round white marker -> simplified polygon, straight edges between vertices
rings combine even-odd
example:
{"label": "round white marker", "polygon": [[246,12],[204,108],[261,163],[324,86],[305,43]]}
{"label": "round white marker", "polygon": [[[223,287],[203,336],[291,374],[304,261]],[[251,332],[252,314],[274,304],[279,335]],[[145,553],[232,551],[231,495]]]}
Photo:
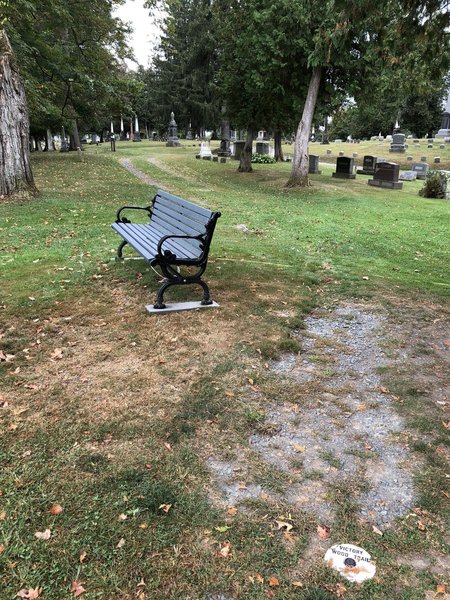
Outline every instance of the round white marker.
{"label": "round white marker", "polygon": [[337,571],[344,577],[352,582],[361,582],[374,577],[376,570],[376,565],[372,562],[370,554],[361,548],[350,544],[341,543],[335,545],[328,549],[324,556],[324,560],[329,567]]}

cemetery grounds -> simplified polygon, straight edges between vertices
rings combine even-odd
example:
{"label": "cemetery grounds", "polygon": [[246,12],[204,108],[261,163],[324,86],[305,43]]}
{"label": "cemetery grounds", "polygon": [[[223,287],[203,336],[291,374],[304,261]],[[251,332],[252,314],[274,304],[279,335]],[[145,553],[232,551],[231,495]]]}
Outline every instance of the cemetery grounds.
{"label": "cemetery grounds", "polygon": [[[137,600],[170,599],[228,600],[233,599],[425,599],[449,597],[448,525],[450,346],[449,315],[449,201],[419,198],[420,182],[405,182],[401,192],[369,188],[366,175],[352,181],[331,179],[332,165],[321,165],[323,175],[312,175],[313,187],[301,190],[284,189],[291,164],[257,165],[253,174],[236,174],[236,162],[220,164],[194,159],[197,147],[167,148],[161,143],[118,143],[115,155],[107,145],[87,147],[82,163],[72,154],[33,155],[33,167],[41,197],[31,201],[0,202],[1,291],[0,306],[0,600],[16,598]],[[120,240],[111,228],[117,208],[125,204],[146,206],[157,186],[221,212],[205,277],[220,308],[155,316],[144,312],[158,288],[158,276],[141,260],[113,261]],[[368,551],[376,563],[376,576],[361,584],[351,583],[323,562],[325,551],[336,543],[352,543]],[[386,143],[373,143],[330,145],[333,163],[339,151],[388,156]],[[199,289],[171,290],[166,300],[193,299]],[[440,165],[450,169],[450,147],[447,143]],[[310,152],[323,155],[325,146],[313,145]],[[120,164],[131,160],[133,173]]]}

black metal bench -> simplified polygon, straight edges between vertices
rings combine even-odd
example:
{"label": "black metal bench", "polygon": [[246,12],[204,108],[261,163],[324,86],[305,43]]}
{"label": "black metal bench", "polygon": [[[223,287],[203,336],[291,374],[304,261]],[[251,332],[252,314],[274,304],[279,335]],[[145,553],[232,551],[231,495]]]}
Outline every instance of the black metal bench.
{"label": "black metal bench", "polygon": [[[150,206],[144,207],[124,206],[118,210],[115,223],[111,226],[123,239],[118,248],[118,258],[122,259],[123,247],[128,244],[154,267],[159,266],[165,279],[158,291],[154,309],[166,309],[163,299],[164,292],[171,286],[176,285],[199,284],[203,289],[203,298],[200,305],[212,305],[208,286],[201,278],[206,268],[211,241],[217,220],[220,216],[221,212],[213,212],[162,190],[158,190]],[[149,223],[133,223],[121,213],[127,210],[137,210],[146,211],[149,217]]]}

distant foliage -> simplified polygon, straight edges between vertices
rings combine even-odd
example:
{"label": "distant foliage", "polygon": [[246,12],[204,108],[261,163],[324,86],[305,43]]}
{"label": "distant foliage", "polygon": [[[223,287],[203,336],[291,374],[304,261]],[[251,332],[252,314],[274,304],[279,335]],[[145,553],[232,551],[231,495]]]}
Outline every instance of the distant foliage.
{"label": "distant foliage", "polygon": [[276,162],[275,158],[274,158],[269,155],[262,154],[258,153],[254,153],[252,156],[251,162],[253,163],[266,164],[272,164]]}
{"label": "distant foliage", "polygon": [[419,195],[428,198],[445,198],[450,178],[449,174],[442,171],[434,170],[428,172],[426,180],[423,188],[419,191]]}

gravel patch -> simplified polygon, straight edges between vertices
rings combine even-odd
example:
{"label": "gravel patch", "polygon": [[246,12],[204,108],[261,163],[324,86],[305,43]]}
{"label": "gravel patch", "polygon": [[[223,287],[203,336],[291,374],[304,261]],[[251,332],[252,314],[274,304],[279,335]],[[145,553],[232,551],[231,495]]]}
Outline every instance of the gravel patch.
{"label": "gravel patch", "polygon": [[[305,320],[306,330],[298,332],[305,352],[297,356],[289,355],[271,365],[276,376],[292,378],[301,385],[311,381],[316,383],[314,396],[299,408],[289,404],[272,405],[266,412],[266,419],[274,435],[256,434],[249,438],[250,447],[263,461],[288,474],[292,482],[281,499],[316,515],[320,520],[330,523],[334,517],[334,508],[329,500],[330,486],[346,484],[360,508],[359,516],[383,530],[395,519],[407,513],[415,498],[412,477],[412,458],[402,440],[404,425],[392,406],[392,401],[383,387],[377,369],[390,364],[382,349],[386,319],[380,312],[362,305],[348,304],[325,315],[311,316]],[[210,458],[209,465],[216,477],[222,492],[235,504],[243,495],[233,482],[236,467],[231,463],[224,465]],[[260,486],[247,486],[247,492],[255,497],[267,492]]]}

